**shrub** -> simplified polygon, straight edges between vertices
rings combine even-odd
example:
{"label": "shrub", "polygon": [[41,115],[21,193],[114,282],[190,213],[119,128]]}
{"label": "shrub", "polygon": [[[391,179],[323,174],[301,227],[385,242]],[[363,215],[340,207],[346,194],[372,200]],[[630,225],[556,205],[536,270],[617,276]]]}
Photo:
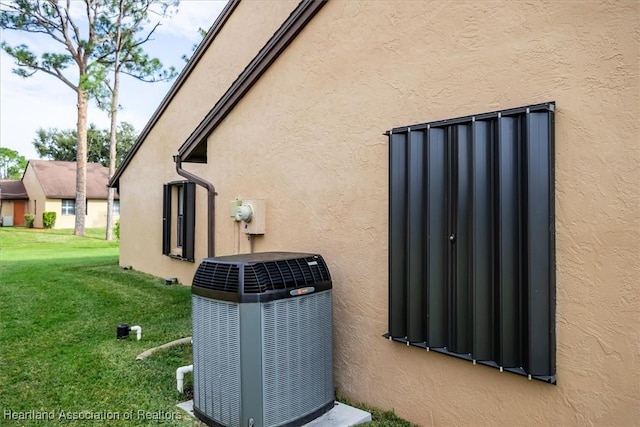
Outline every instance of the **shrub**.
{"label": "shrub", "polygon": [[33,228],[34,224],[35,216],[32,214],[25,214],[24,216],[26,228]]}
{"label": "shrub", "polygon": [[46,228],[52,228],[55,226],[56,218],[56,212],[43,212],[43,227]]}
{"label": "shrub", "polygon": [[117,220],[115,223],[114,232],[118,241],[120,238],[120,220]]}

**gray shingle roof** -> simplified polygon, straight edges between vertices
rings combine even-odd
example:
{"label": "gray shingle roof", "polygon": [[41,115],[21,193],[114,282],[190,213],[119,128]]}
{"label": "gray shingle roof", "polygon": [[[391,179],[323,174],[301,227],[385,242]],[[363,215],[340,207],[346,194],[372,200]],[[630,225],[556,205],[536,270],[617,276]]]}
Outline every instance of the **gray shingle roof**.
{"label": "gray shingle roof", "polygon": [[29,197],[25,188],[22,181],[7,180],[0,180],[0,200],[28,200]]}

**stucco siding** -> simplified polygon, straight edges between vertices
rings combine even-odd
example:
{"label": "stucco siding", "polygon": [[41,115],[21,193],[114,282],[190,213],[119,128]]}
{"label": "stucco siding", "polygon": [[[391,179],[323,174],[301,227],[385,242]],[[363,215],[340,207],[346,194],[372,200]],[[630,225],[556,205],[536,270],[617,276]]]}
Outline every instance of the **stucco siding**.
{"label": "stucco siding", "polygon": [[22,178],[23,184],[29,195],[29,202],[25,213],[30,213],[34,215],[34,227],[41,228],[42,226],[42,214],[46,209],[45,204],[47,199],[35,173],[33,169],[33,165],[29,163]]}
{"label": "stucco siding", "polygon": [[[637,294],[638,227],[637,188],[631,181],[637,182],[638,89],[637,12],[637,5],[566,3],[542,4],[388,3],[330,3],[296,40],[209,140],[209,170],[223,201],[237,196],[267,199],[267,234],[256,241],[255,251],[284,249],[321,252],[331,267],[335,284],[336,384],[353,399],[392,409],[420,425],[498,425],[573,424],[630,425],[639,414],[638,379],[632,368],[638,364],[638,315],[628,306]],[[556,129],[557,339],[558,386],[554,387],[384,341],[379,336],[387,330],[387,140],[381,133],[391,127],[549,101],[557,101]],[[234,251],[232,221],[218,221],[219,248],[225,253]],[[621,109],[602,108],[614,104]]]}
{"label": "stucco siding", "polygon": [[[102,227],[106,227],[107,205],[107,200],[97,200],[89,199],[87,203],[87,213],[85,217],[85,226],[89,228]],[[47,199],[45,211],[56,212],[56,222],[54,228],[60,229],[71,228],[75,228],[75,215],[62,215],[62,199]],[[119,216],[115,215],[113,220],[118,220]],[[42,214],[40,219],[42,222]]]}
{"label": "stucco siding", "polygon": [[38,214],[40,223],[39,227],[43,227],[43,223],[42,212],[56,212],[56,221],[54,227],[58,229],[63,229],[74,228],[75,224],[75,215],[62,215],[61,209],[62,203],[61,199],[54,199],[48,198],[45,203],[43,211]]}
{"label": "stucco siding", "polygon": [[[640,6],[637,2],[328,2],[208,139],[208,164],[184,167],[216,184],[216,250],[219,256],[249,251],[249,242],[228,213],[228,202],[236,198],[266,199],[266,234],[254,240],[254,251],[281,250],[319,252],[327,260],[334,282],[335,379],[338,389],[352,399],[391,410],[419,425],[635,425],[640,415],[640,314],[638,310],[640,274],[640,156],[638,145],[640,106],[639,64]],[[556,101],[555,153],[557,300],[556,316],[558,385],[554,386],[382,339],[387,330],[388,146],[383,132],[393,127],[546,102]],[[121,178],[123,233],[121,262],[153,274],[177,276],[184,283],[190,283],[195,265],[161,257],[161,183],[178,178],[170,158],[200,118],[177,113],[182,103],[178,98],[153,131],[157,135],[134,159]],[[201,188],[197,190],[196,259],[206,256],[206,197]],[[234,23],[254,19],[244,1],[232,17]],[[188,96],[196,87],[186,86],[181,95]],[[211,52],[212,62],[223,52]]]}
{"label": "stucco siding", "polygon": [[[176,174],[173,159],[180,146],[280,25],[295,7],[296,1],[279,1],[275,2],[241,2],[213,42],[209,49],[147,137],[120,180],[121,214],[121,246],[120,263],[162,277],[179,277],[181,282],[191,284],[195,264],[168,258],[162,255],[162,185],[167,182],[184,179]],[[196,197],[197,206],[196,223],[197,230],[206,230],[206,192],[198,186]],[[196,257],[202,258],[206,256],[206,236],[203,244],[204,231],[198,231]],[[206,165],[185,165],[185,168],[197,174],[206,172]]]}
{"label": "stucco siding", "polygon": [[10,216],[13,217],[14,215],[14,201],[10,200],[3,200],[1,204],[0,217],[1,218],[6,216]]}

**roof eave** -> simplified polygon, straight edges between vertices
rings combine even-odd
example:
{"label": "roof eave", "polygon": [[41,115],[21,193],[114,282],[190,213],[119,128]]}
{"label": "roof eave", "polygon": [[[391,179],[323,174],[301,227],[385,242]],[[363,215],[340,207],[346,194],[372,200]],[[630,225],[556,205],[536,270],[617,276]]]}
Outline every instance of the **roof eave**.
{"label": "roof eave", "polygon": [[221,98],[180,148],[178,154],[183,162],[206,163],[207,139],[217,127],[251,88],[268,69],[322,7],[326,4],[327,0],[303,0],[283,23],[280,27],[247,66]]}
{"label": "roof eave", "polygon": [[208,48],[219,33],[241,0],[230,0],[213,24],[192,56],[185,66],[172,86],[141,132],[136,141],[125,157],[108,184],[108,187],[114,188],[119,186],[119,180],[122,174],[129,164],[148,135],[177,93],[201,59]]}

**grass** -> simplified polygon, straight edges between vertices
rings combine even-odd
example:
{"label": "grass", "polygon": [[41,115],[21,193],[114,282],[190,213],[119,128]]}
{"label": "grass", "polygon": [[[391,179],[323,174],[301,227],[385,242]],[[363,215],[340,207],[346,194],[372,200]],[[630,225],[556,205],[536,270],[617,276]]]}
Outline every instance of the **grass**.
{"label": "grass", "polygon": [[[41,230],[21,228],[0,228],[0,425],[32,426],[53,425],[76,426],[140,425],[187,426],[201,425],[174,406],[187,398],[175,390],[175,368],[192,363],[191,345],[178,346],[156,353],[142,361],[136,361],[135,356],[145,350],[178,338],[191,335],[190,289],[182,286],[165,286],[163,280],[133,271],[120,269],[118,265],[118,242],[104,242],[104,229],[88,229],[86,238],[73,236],[71,230]],[[374,420],[372,427],[403,427],[412,425],[392,414],[359,405],[354,405],[371,412]],[[115,340],[116,327],[119,323],[140,324],[143,329],[143,340]],[[184,382],[187,389],[192,387],[189,374]]]}
{"label": "grass", "polygon": [[[126,425],[195,425],[190,419],[166,419],[186,416],[174,405],[185,398],[175,390],[175,368],[191,363],[191,346],[174,347],[142,361],[136,361],[135,356],[146,349],[191,334],[190,315],[190,291],[187,287],[174,286],[168,287],[158,278],[118,268],[118,243],[103,241],[104,230],[88,230],[87,237],[74,237],[70,230],[41,230],[18,228],[0,228],[0,367],[0,425],[57,425],[74,426],[122,424],[108,419],[130,417]],[[115,340],[116,326],[123,322],[143,326],[143,340]],[[35,418],[36,414],[53,414],[54,420],[14,420],[11,416]],[[66,417],[94,416],[99,420],[70,419]]]}
{"label": "grass", "polygon": [[373,422],[366,424],[366,426],[384,427],[414,427],[414,425],[407,421],[400,418],[392,411],[385,411],[362,404],[355,403],[337,393],[337,400],[347,405],[359,408],[367,412],[371,413]]}

